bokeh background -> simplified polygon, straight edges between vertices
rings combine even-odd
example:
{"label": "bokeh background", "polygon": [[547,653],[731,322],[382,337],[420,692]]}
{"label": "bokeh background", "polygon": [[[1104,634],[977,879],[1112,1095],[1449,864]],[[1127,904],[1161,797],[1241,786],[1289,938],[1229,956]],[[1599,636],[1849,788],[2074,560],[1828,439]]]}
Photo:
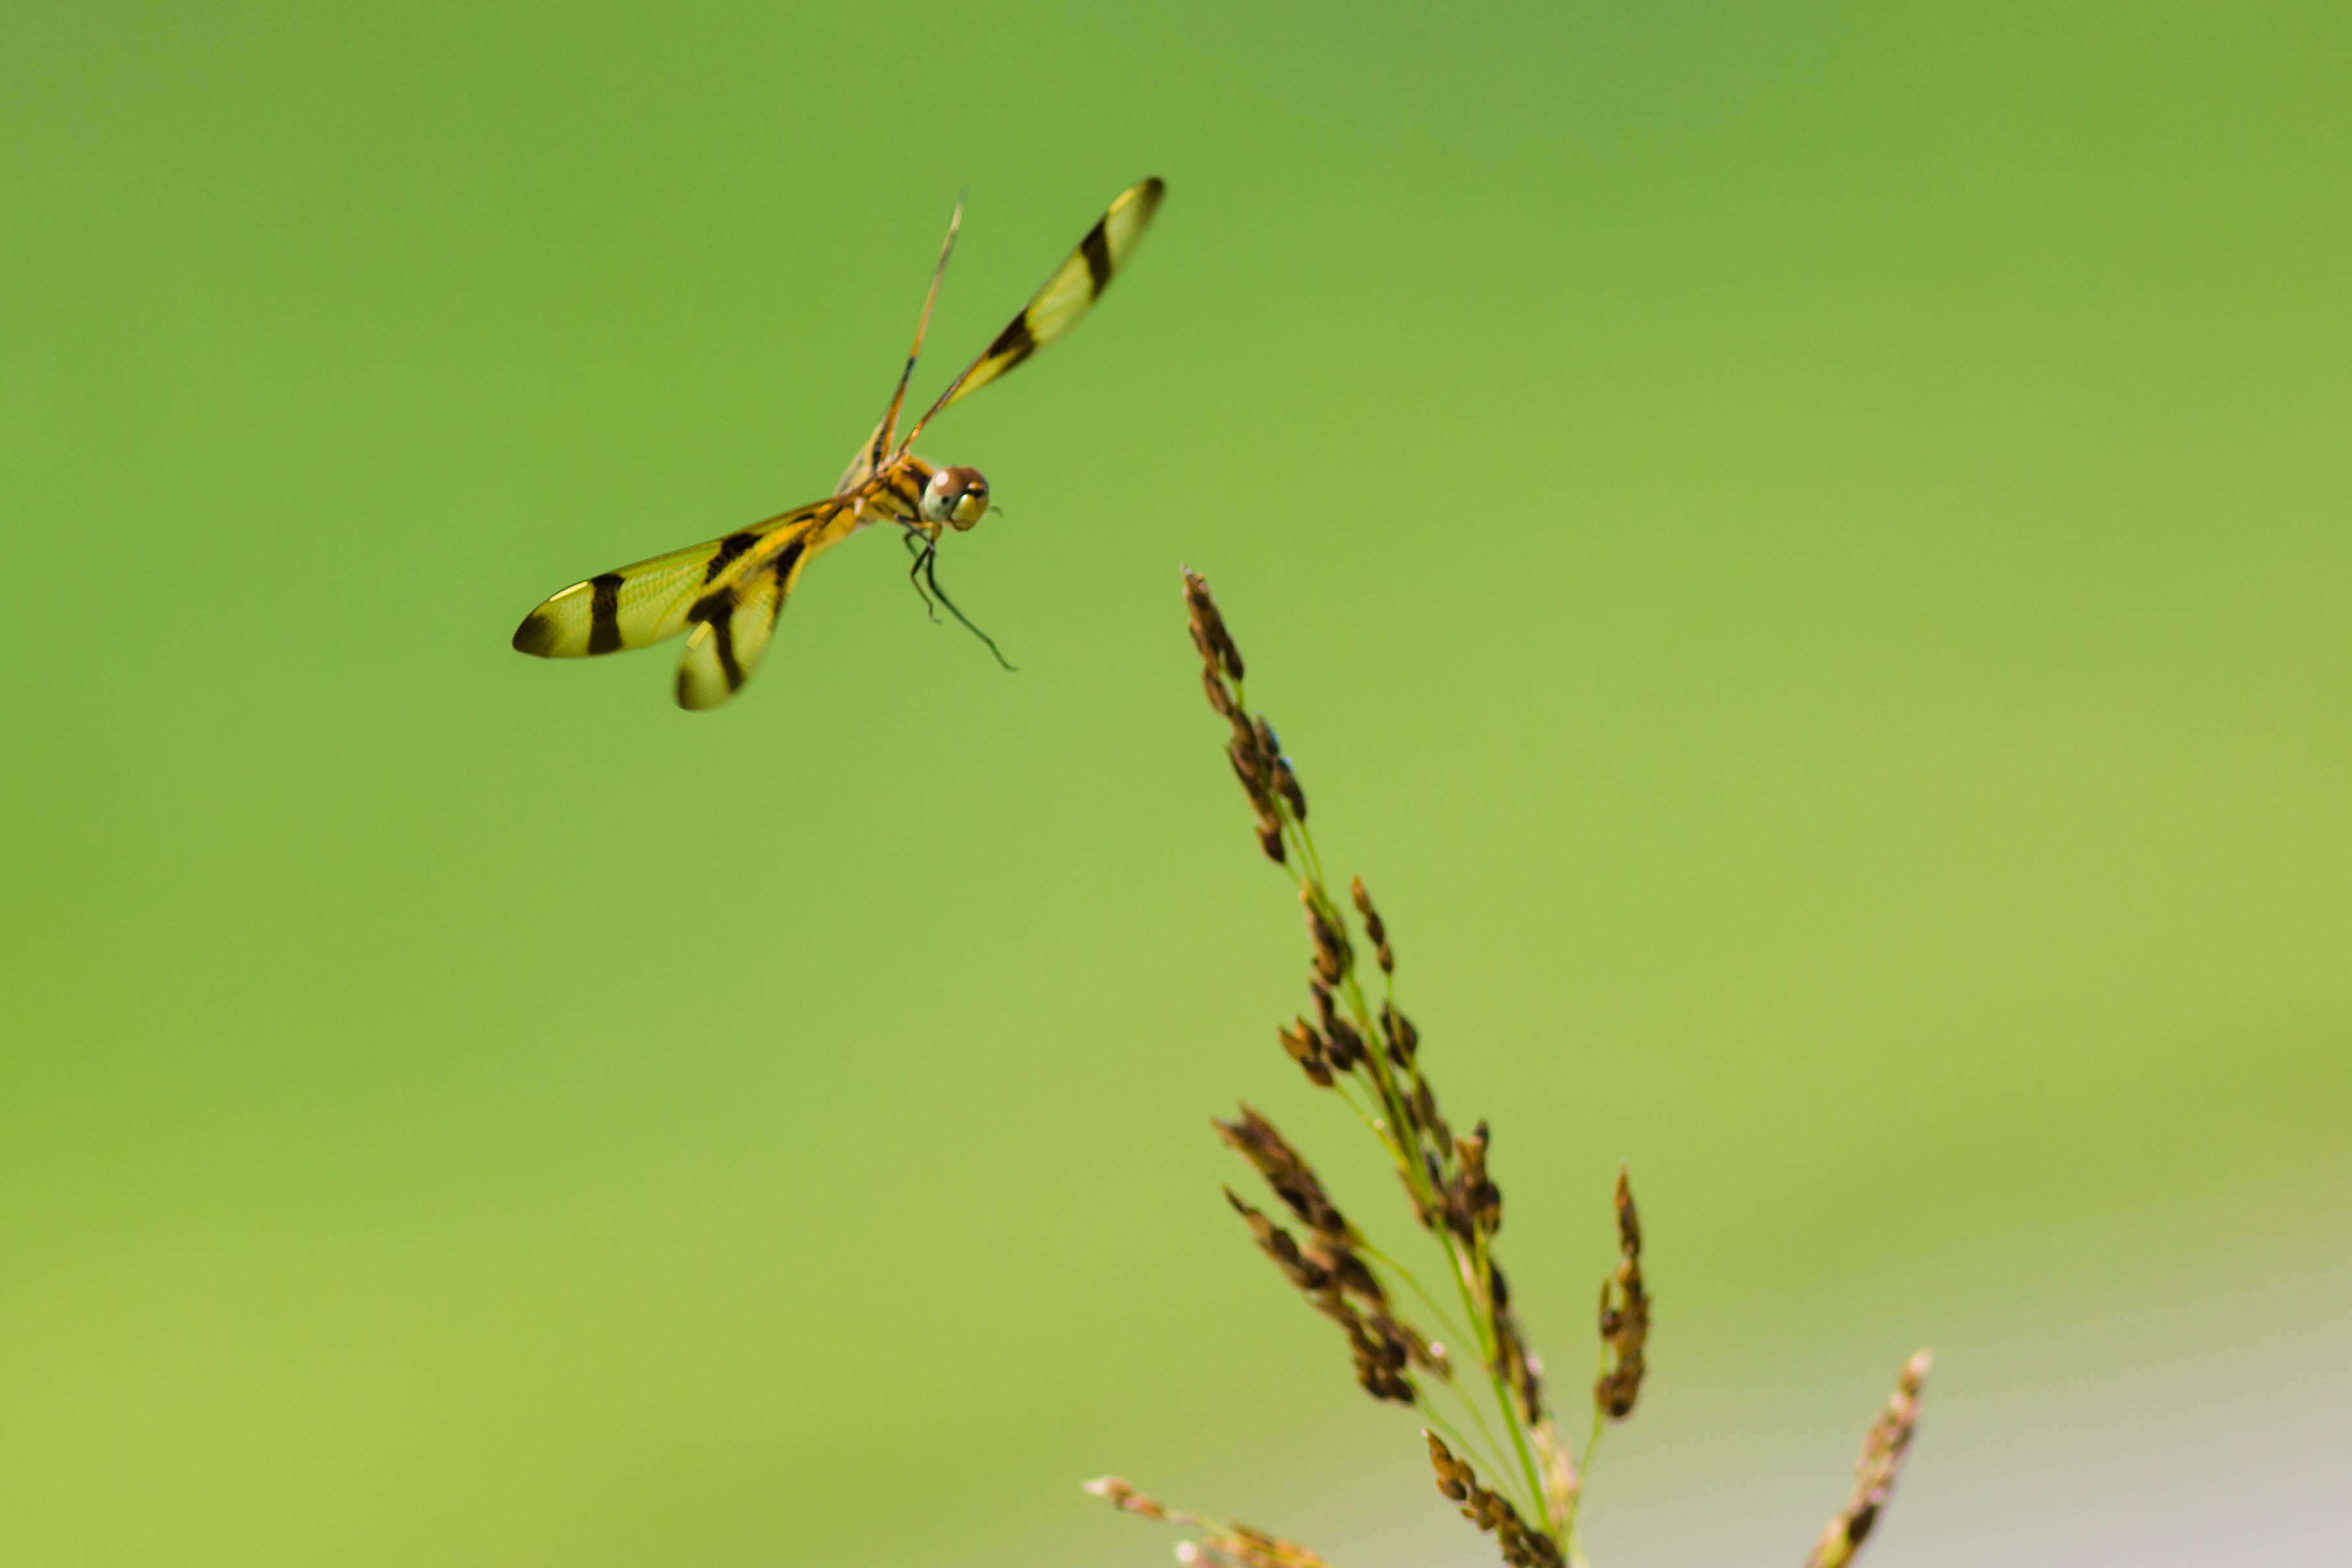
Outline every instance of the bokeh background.
{"label": "bokeh background", "polygon": [[[997,6],[39,4],[0,14],[0,492],[10,570],[0,630],[0,1560],[14,1564],[1156,1563],[1171,1542],[1076,1493],[1101,1470],[1306,1537],[1350,1568],[1492,1560],[1432,1492],[1410,1420],[1356,1394],[1335,1335],[1290,1299],[1223,1209],[1208,1118],[1247,1095],[1324,1157],[1344,1203],[1402,1244],[1393,1187],[1281,1058],[1272,1028],[1305,998],[1296,905],[1255,852],[1181,627],[1178,563],[1211,574],[1311,793],[1324,851],[1379,891],[1450,1105],[1494,1117],[1517,1293],[1568,1397],[1584,1377],[1617,1163],[1635,1171],[1660,1307],[1644,1408],[1602,1448],[1589,1519],[1601,1563],[1795,1563],[1845,1492],[1861,1429],[1915,1345],[1941,1355],[1913,1469],[1873,1549],[1877,1563],[2341,1561],[2352,1551],[2352,15],[2333,5]],[[979,348],[1121,185],[1168,177],[1159,228],[1085,331],[936,427],[932,455],[985,465],[1008,510],[947,552],[946,579],[1023,668],[922,619],[888,539],[864,538],[813,570],[752,689],[712,716],[673,710],[668,651],[553,667],[509,652],[511,625],[553,588],[822,494],[880,406],[957,190],[971,204],[921,389]]]}

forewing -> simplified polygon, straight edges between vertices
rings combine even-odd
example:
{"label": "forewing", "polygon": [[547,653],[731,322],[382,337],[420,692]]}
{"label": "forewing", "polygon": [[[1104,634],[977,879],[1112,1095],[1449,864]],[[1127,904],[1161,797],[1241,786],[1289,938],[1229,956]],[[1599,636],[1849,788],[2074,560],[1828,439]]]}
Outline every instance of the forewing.
{"label": "forewing", "polygon": [[549,658],[583,657],[643,647],[673,637],[688,626],[690,611],[706,590],[724,583],[782,531],[801,526],[832,503],[820,503],[759,522],[716,539],[604,573],[551,595],[525,618],[511,638],[517,651]]}
{"label": "forewing", "polygon": [[750,559],[740,572],[692,602],[686,616],[696,624],[680,659],[676,684],[677,702],[685,709],[700,710],[720,706],[739,692],[753,673],[771,639],[786,600],[811,554],[817,530],[812,517],[765,554]]}
{"label": "forewing", "polygon": [[933,406],[924,420],[1002,375],[1076,327],[1132,255],[1164,195],[1164,181],[1152,176],[1123,191],[1023,310]]}

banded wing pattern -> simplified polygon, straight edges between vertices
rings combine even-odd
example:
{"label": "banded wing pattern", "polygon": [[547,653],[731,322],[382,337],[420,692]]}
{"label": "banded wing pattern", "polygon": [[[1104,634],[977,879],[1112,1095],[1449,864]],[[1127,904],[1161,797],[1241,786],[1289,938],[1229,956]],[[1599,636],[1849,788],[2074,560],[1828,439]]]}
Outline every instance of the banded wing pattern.
{"label": "banded wing pattern", "polygon": [[827,500],[700,543],[619,568],[566,588],[543,602],[520,624],[511,641],[518,651],[547,658],[585,657],[645,647],[695,627],[681,666],[677,696],[685,707],[712,707],[739,690],[764,649],[789,589],[807,558],[812,537],[841,503]]}
{"label": "banded wing pattern", "polygon": [[1087,313],[1130,257],[1155,214],[1165,192],[1165,183],[1155,175],[1123,191],[1021,311],[919,421],[904,445],[909,446],[925,423],[949,405],[1012,370],[1044,347],[1069,332]]}
{"label": "banded wing pattern", "polygon": [[986,480],[971,467],[938,468],[911,452],[917,435],[944,407],[1002,375],[1076,326],[1132,254],[1164,196],[1164,183],[1154,176],[1122,191],[1018,315],[900,438],[897,425],[961,225],[961,202],[951,218],[908,357],[884,416],[831,497],[704,542],[610,571],[551,595],[525,618],[511,637],[516,650],[546,658],[595,656],[688,636],[674,689],[680,706],[701,710],[724,704],[748,682],[772,639],[782,608],[810,559],[869,523],[894,522],[917,552],[918,590],[978,633],[939,586],[933,560],[944,530],[969,531],[989,511]]}
{"label": "banded wing pattern", "polygon": [[717,707],[732,698],[747,682],[769,644],[785,602],[808,560],[821,545],[811,518],[734,578],[698,598],[687,614],[696,624],[679,663],[675,693],[679,707],[694,710]]}

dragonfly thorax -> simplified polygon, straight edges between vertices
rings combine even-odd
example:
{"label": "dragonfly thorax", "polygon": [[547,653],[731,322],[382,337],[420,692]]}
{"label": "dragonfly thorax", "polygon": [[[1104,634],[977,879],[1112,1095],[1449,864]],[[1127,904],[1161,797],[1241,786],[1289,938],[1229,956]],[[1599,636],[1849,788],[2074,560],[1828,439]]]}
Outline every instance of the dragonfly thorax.
{"label": "dragonfly thorax", "polygon": [[919,505],[920,517],[926,523],[949,525],[961,531],[975,526],[990,508],[988,481],[976,468],[966,466],[951,466],[934,470],[924,487]]}

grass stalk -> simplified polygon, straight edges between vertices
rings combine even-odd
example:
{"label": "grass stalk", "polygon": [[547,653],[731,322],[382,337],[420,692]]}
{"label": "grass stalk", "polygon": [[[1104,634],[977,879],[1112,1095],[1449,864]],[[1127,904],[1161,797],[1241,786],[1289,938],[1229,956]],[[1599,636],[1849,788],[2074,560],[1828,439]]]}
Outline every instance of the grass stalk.
{"label": "grass stalk", "polygon": [[[1268,721],[1245,706],[1243,658],[1203,579],[1187,570],[1184,598],[1208,703],[1231,728],[1225,755],[1253,810],[1259,850],[1289,876],[1309,937],[1311,1008],[1277,1030],[1280,1045],[1313,1086],[1347,1102],[1394,1165],[1412,1215],[1453,1279],[1459,1317],[1339,1211],[1304,1155],[1260,1112],[1244,1103],[1235,1120],[1213,1122],[1220,1138],[1255,1170],[1277,1203],[1265,1211],[1226,1189],[1226,1199],[1294,1289],[1346,1337],[1359,1385],[1375,1400],[1416,1411],[1438,1491],[1494,1542],[1509,1568],[1584,1568],[1577,1524],[1602,1431],[1633,1415],[1645,1375],[1652,1300],[1641,1264],[1642,1231],[1628,1174],[1621,1169],[1613,1195],[1620,1262],[1601,1285],[1590,1436],[1571,1458],[1541,1381],[1541,1366],[1520,1328],[1496,1251],[1504,1199],[1490,1173],[1491,1131],[1484,1120],[1468,1135],[1455,1135],[1424,1066],[1419,1030],[1399,1005],[1390,931],[1360,878],[1351,879],[1346,905],[1335,893],[1309,828],[1307,794]],[[1911,1438],[1927,1356],[1915,1356],[1865,1444],[1853,1500],[1823,1532],[1807,1568],[1844,1568],[1875,1523]],[[1168,1508],[1114,1477],[1087,1484],[1121,1510],[1196,1531],[1177,1555],[1198,1568],[1330,1568],[1307,1548],[1223,1518]],[[1402,1315],[1401,1284],[1460,1345],[1464,1330],[1478,1357],[1485,1395],[1456,1375],[1451,1354]],[[1432,1383],[1451,1390],[1484,1443],[1437,1410]],[[1368,946],[1381,974],[1381,1005],[1372,1006],[1360,959]]]}

